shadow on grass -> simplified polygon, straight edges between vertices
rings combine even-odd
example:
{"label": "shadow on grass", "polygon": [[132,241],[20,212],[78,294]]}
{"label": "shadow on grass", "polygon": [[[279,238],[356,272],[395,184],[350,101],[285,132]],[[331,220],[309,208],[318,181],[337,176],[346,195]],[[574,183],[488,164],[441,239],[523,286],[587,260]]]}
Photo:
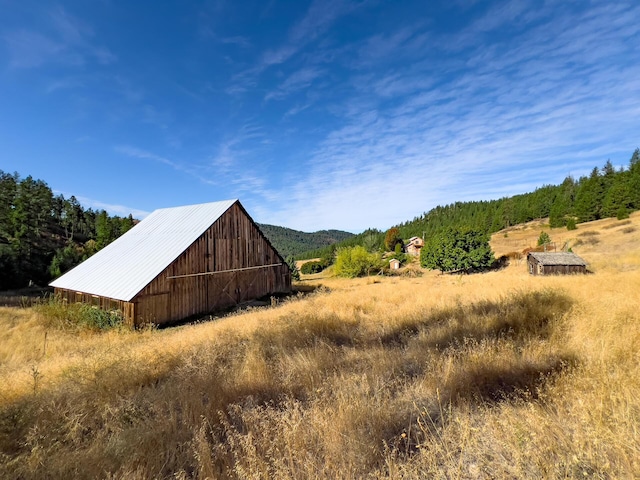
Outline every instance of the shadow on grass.
{"label": "shadow on grass", "polygon": [[474,403],[495,403],[512,400],[519,398],[523,399],[534,400],[538,398],[540,390],[550,378],[577,364],[577,358],[567,355],[553,355],[543,360],[531,363],[527,362],[505,365],[488,364],[480,365],[463,366],[444,382],[442,390],[444,399],[456,404],[462,401],[470,401]]}
{"label": "shadow on grass", "polygon": [[528,338],[548,338],[553,328],[553,321],[568,312],[572,305],[571,299],[564,294],[548,290],[516,293],[511,297],[495,301],[482,301],[467,305],[459,305],[453,308],[438,310],[409,324],[404,324],[382,335],[379,340],[384,346],[405,346],[411,341],[417,340],[427,348],[445,349],[462,345],[469,340],[481,341],[486,339],[509,338],[524,340]]}
{"label": "shadow on grass", "polygon": [[[163,329],[206,322],[223,318],[254,309],[267,308],[271,308],[283,303],[302,299],[312,294],[317,293],[329,292],[330,290],[322,284],[312,285],[304,285],[296,284],[290,293],[277,293],[271,294],[255,299],[249,300],[233,306],[223,309],[219,309],[206,314],[198,314],[181,320],[166,322],[159,325],[153,325],[153,328]],[[144,328],[149,325],[143,325]]]}

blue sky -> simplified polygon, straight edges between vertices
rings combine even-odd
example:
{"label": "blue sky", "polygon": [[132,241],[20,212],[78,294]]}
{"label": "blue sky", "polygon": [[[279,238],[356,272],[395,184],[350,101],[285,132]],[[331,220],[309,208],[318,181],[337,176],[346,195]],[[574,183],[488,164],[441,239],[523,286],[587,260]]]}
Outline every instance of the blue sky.
{"label": "blue sky", "polygon": [[256,221],[310,231],[334,227],[358,233],[368,227],[387,228],[443,204],[461,200],[489,199],[531,191],[542,184],[559,183],[569,174],[578,177],[609,160],[624,167],[640,141],[640,3],[633,1],[542,0],[450,1],[190,1],[136,2],[109,0],[56,2],[0,0],[0,169],[44,179],[56,193],[76,196],[85,206],[140,217],[157,208],[239,198]]}

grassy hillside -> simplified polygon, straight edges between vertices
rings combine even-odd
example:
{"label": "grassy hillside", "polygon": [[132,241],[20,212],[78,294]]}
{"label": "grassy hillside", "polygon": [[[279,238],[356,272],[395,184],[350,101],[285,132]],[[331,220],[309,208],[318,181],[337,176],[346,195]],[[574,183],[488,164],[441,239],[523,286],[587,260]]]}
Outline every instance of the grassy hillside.
{"label": "grassy hillside", "polygon": [[323,230],[312,233],[308,233],[282,227],[265,224],[260,224],[259,227],[264,234],[283,257],[296,256],[308,251],[317,249],[340,242],[353,236],[352,233],[336,230]]}
{"label": "grassy hillside", "polygon": [[[403,239],[418,236],[427,240],[447,229],[469,228],[489,234],[537,219],[548,218],[547,222],[554,228],[608,218],[626,218],[630,212],[640,210],[640,149],[636,149],[631,156],[628,167],[616,170],[608,160],[602,168],[595,167],[588,176],[579,177],[578,181],[568,176],[560,185],[545,185],[532,192],[486,201],[474,201],[458,202],[443,206],[438,206],[409,221],[396,225]],[[306,259],[331,255],[336,248],[362,245],[369,249],[383,245],[384,231],[368,230],[336,245],[309,252],[297,258]]]}
{"label": "grassy hillside", "polygon": [[355,280],[323,279],[323,287],[270,308],[249,310],[208,322],[162,330],[99,333],[53,330],[30,308],[0,308],[0,478],[640,478],[640,363],[637,356],[640,336],[640,213],[625,221],[605,220],[580,225],[577,231],[549,228],[539,221],[494,234],[491,244],[498,255],[533,245],[543,227],[556,242],[569,241],[574,251],[588,261],[593,274],[581,276],[530,277],[523,261],[487,274],[452,276],[428,272],[420,278],[376,277]]}

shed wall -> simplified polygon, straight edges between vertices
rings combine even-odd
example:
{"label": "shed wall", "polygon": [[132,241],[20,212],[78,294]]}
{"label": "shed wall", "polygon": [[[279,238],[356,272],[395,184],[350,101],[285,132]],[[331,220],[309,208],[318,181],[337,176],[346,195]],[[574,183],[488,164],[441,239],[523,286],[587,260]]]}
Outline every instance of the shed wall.
{"label": "shed wall", "polygon": [[581,265],[543,265],[533,257],[529,257],[528,262],[529,270],[530,274],[537,275],[569,274],[581,274],[586,273],[586,267]]}

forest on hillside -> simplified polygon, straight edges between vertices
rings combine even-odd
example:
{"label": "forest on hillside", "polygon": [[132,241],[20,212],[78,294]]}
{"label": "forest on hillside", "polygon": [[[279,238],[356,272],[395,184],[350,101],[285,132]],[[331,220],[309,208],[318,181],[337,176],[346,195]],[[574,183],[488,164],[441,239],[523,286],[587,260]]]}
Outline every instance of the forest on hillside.
{"label": "forest on hillside", "polygon": [[[31,177],[21,178],[18,173],[9,174],[0,170],[0,290],[21,288],[33,284],[42,286],[87,258],[131,228],[136,223],[131,214],[127,217],[110,216],[105,210],[84,209],[73,195],[68,200],[61,195],[55,195],[45,182]],[[631,211],[640,210],[640,149],[635,149],[627,167],[616,169],[608,160],[602,168],[595,167],[589,175],[575,179],[569,176],[559,185],[544,185],[533,192],[487,201],[458,202],[444,206],[438,206],[420,216],[396,226],[404,240],[414,236],[429,238],[451,228],[466,228],[489,234],[507,227],[535,219],[549,217],[551,226],[572,228],[577,223],[612,217],[625,218]],[[357,235],[333,230],[311,234],[269,225],[260,225],[265,234],[284,257],[295,254],[298,259],[319,257],[331,262],[337,248],[361,245],[371,252],[383,248],[385,232],[372,228]]]}
{"label": "forest on hillside", "polygon": [[[484,201],[457,202],[444,206],[438,206],[420,216],[396,226],[404,240],[418,235],[427,239],[450,228],[457,229],[462,227],[487,234],[493,233],[507,227],[536,219],[549,217],[551,227],[572,227],[576,224],[611,217],[625,218],[632,211],[640,210],[640,149],[636,149],[631,156],[628,167],[617,169],[608,160],[602,168],[594,167],[590,174],[576,179],[569,176],[559,185],[545,185],[532,192],[494,200]],[[385,233],[379,230],[371,229],[342,242],[300,255],[299,259],[331,256],[337,248],[361,245],[370,250],[383,246]]]}
{"label": "forest on hillside", "polygon": [[285,258],[298,255],[308,251],[317,249],[337,243],[354,236],[354,234],[348,232],[337,230],[325,230],[309,233],[295,230],[283,227],[265,224],[259,224],[260,229],[282,256]]}
{"label": "forest on hillside", "polygon": [[18,173],[10,174],[0,170],[0,290],[23,288],[30,285],[46,286],[49,281],[87,258],[131,228],[135,222],[131,215],[127,217],[109,216],[105,210],[84,209],[73,195],[68,199],[61,195],[54,195],[50,187],[43,180],[36,180],[29,176],[21,178]]}

